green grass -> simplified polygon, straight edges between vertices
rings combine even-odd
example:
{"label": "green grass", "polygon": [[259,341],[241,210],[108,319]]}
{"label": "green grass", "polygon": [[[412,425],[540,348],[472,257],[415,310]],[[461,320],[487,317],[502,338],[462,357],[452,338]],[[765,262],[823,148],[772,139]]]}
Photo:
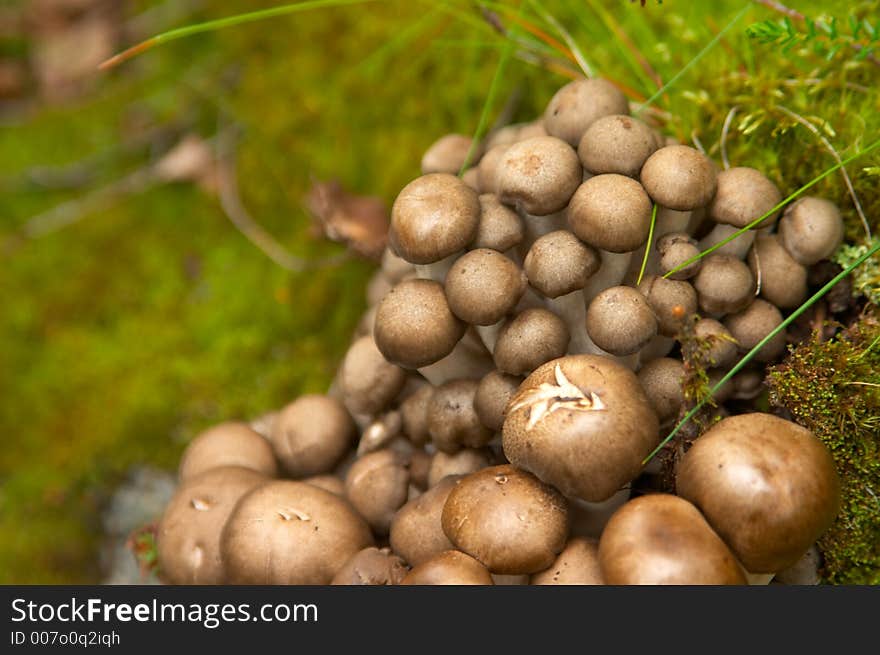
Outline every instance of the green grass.
{"label": "green grass", "polygon": [[[0,455],[0,583],[90,582],[97,579],[96,516],[109,488],[132,464],[147,463],[172,469],[188,439],[214,421],[256,415],[307,391],[325,390],[364,305],[363,293],[372,266],[358,261],[293,276],[275,266],[231,227],[212,196],[186,185],[172,185],[130,197],[4,255],[0,283],[0,428],[6,440]],[[220,108],[243,127],[238,169],[243,198],[256,218],[298,256],[321,257],[342,249],[313,239],[301,202],[311,177],[338,177],[349,189],[391,199],[416,174],[421,152],[442,133],[476,131],[505,42],[464,1],[444,3],[377,2],[275,18],[177,40],[145,53],[108,74],[88,97],[59,107],[36,107],[0,137],[0,189],[4,203],[0,239],[20,228],[29,217],[144,165],[148,148],[120,149],[120,144],[152,126],[182,124],[206,137],[215,133]],[[844,159],[880,137],[879,67],[839,51],[830,62],[808,50],[781,54],[776,46],[749,40],[746,26],[776,16],[755,5],[721,37],[717,36],[745,4],[740,1],[639,3],[559,0],[540,4],[565,29],[591,67],[620,83],[638,100],[658,96],[643,116],[688,142],[694,134],[718,161],[721,127],[732,105],[739,107],[726,144],[732,164],[761,167],[788,194],[835,163],[816,137],[778,108],[784,107],[815,122]],[[497,99],[488,109],[489,125],[515,88],[523,92],[514,120],[533,119],[566,78],[525,61],[519,47],[496,84]],[[27,183],[23,174],[37,166],[60,166],[82,161],[93,161],[95,177],[85,189],[49,190]],[[877,152],[847,167],[875,233],[880,232],[880,196],[876,185]],[[848,241],[859,244],[865,236],[840,175],[831,175],[810,191],[834,199],[845,211]],[[806,15],[878,15],[878,2],[791,2]],[[271,1],[207,2],[186,24],[268,7]],[[568,39],[526,4],[525,18],[563,43]],[[638,59],[647,60],[667,88],[662,92]],[[695,63],[694,58],[715,38],[717,42]]]}

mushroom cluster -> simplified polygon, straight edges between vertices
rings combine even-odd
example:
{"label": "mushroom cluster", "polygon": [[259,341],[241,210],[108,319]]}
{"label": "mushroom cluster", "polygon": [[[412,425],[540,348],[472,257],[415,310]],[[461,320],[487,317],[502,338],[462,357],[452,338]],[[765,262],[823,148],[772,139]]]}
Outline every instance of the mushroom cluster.
{"label": "mushroom cluster", "polygon": [[[781,210],[782,193],[770,179],[751,167],[720,169],[701,151],[672,141],[633,115],[622,92],[604,79],[574,81],[556,92],[540,119],[499,129],[478,145],[463,135],[444,135],[421,158],[422,174],[404,187],[393,203],[388,247],[368,290],[369,306],[327,395],[305,395],[251,423],[223,423],[196,437],[182,457],[179,488],[158,528],[160,571],[171,584],[741,584],[767,581],[814,555],[813,544],[836,516],[840,500],[837,474],[828,451],[809,431],[780,417],[719,403],[752,399],[761,391],[762,366],[780,359],[787,343],[784,331],[766,343],[755,358],[759,366],[742,370],[719,395],[718,420],[677,461],[674,489],[636,489],[632,484],[646,473],[645,461],[685,410],[684,345],[697,342],[709,379],[718,379],[746,352],[761,342],[808,293],[808,268],[831,255],[842,241],[842,219],[835,205],[821,198],[803,197]],[[711,255],[696,256],[723,241]]]}

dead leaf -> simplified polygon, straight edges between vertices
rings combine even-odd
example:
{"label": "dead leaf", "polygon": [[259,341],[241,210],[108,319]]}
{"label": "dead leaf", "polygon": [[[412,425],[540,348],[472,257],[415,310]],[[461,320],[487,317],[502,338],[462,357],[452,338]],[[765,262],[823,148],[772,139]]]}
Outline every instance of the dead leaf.
{"label": "dead leaf", "polygon": [[316,222],[316,226],[321,234],[330,240],[346,244],[351,250],[364,257],[376,260],[380,258],[385,247],[389,222],[388,209],[383,200],[377,197],[356,195],[343,189],[337,179],[324,182],[315,180],[305,199],[306,206]]}

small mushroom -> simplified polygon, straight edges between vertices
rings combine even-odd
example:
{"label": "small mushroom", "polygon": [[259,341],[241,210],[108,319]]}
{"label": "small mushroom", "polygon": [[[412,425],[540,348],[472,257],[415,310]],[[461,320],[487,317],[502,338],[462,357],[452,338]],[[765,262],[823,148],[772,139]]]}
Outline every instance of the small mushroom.
{"label": "small mushroom", "polygon": [[608,585],[745,585],[746,579],[734,555],[694,506],[686,500],[669,494],[650,494],[629,501],[612,516],[600,538],[598,553],[602,575]]}
{"label": "small mushroom", "polygon": [[737,354],[737,341],[724,325],[712,318],[702,318],[694,325],[694,336],[702,342],[702,363],[708,367],[727,367],[733,364]]}
{"label": "small mushroom", "polygon": [[[737,342],[742,350],[747,351],[752,349],[765,337],[782,323],[783,318],[779,310],[773,305],[761,299],[757,299],[745,309],[737,313],[728,315],[724,320],[724,325]],[[784,330],[778,333],[758,351],[755,357],[757,361],[766,362],[774,361],[785,351],[786,341],[786,335]]]}
{"label": "small mushroom", "polygon": [[833,459],[825,446],[808,430],[794,423],[768,414],[750,413],[723,419],[698,438],[680,462],[676,477],[677,493],[695,504],[749,572],[756,573],[773,573],[793,565],[831,524],[837,515],[840,505],[840,483]]}
{"label": "small mushroom", "polygon": [[[658,238],[657,247],[660,257],[658,265],[660,274],[665,275],[698,255],[700,251],[694,239],[685,233],[670,233]],[[669,275],[667,279],[678,280],[686,280],[695,276],[699,271],[702,260],[698,259],[675,273]]]}
{"label": "small mushroom", "polygon": [[567,543],[565,547],[548,569],[531,576],[530,584],[535,585],[600,585],[604,584],[598,560],[598,540],[581,537],[572,537]]}
{"label": "small mushroom", "polygon": [[641,182],[650,197],[659,205],[680,211],[691,210],[708,205],[716,193],[717,179],[715,166],[706,156],[693,148],[681,145],[672,145],[661,148],[652,154],[643,165],[640,175]]}
{"label": "small mushroom", "polygon": [[593,342],[600,348],[614,355],[621,356],[628,355],[636,352],[649,342],[658,332],[658,324],[655,314],[644,295],[637,290],[627,286],[615,286],[599,293],[588,306],[586,314],[586,330]]}
{"label": "small mushroom", "polygon": [[487,569],[475,559],[457,550],[447,550],[416,566],[402,579],[401,585],[494,585],[493,580]]}
{"label": "small mushroom", "polygon": [[377,414],[387,408],[404,386],[408,373],[403,369],[387,361],[377,347],[372,337],[364,336],[356,340],[350,347],[343,360],[340,370],[340,381],[342,392],[348,407],[353,413],[371,415]]}
{"label": "small mushroom", "polygon": [[649,233],[652,210],[651,200],[639,182],[623,175],[613,174],[603,174],[590,178],[578,187],[569,204],[566,215],[571,231],[581,240],[596,248],[615,253],[630,252],[645,244]]}
{"label": "small mushroom", "polygon": [[529,284],[547,298],[553,299],[581,289],[585,286],[587,279],[599,269],[600,261],[598,254],[595,250],[581,241],[573,234],[567,230],[557,230],[541,236],[533,243],[524,260],[524,268]]}
{"label": "small mushroom", "polygon": [[638,378],[650,403],[658,417],[661,425],[667,425],[677,417],[684,402],[684,395],[682,386],[685,374],[684,365],[681,361],[673,358],[664,357],[650,361],[641,368],[638,373]]}
{"label": "small mushroom", "polygon": [[486,468],[461,479],[451,491],[443,508],[441,519],[444,532],[455,546],[484,564],[491,573],[512,574],[529,574],[544,570],[552,564],[559,552],[564,548],[569,528],[568,506],[563,496],[555,488],[543,483],[530,473],[508,465]]}
{"label": "small mushroom", "polygon": [[442,530],[441,517],[443,507],[450,492],[457,484],[458,476],[448,476],[431,487],[423,494],[408,502],[395,514],[390,527],[390,542],[392,549],[402,557],[411,565],[416,566],[447,550],[455,548]]}
{"label": "small mushroom", "polygon": [[645,277],[637,288],[645,297],[657,320],[658,332],[662,336],[675,337],[679,333],[687,320],[697,312],[698,302],[697,293],[688,281],[682,280],[673,280],[654,275],[650,275]]}
{"label": "small mushroom", "polygon": [[595,175],[607,173],[615,173],[631,177],[637,177],[644,163],[658,148],[653,130],[646,123],[627,115],[609,115],[598,119],[587,129],[580,141],[578,148],[578,155],[585,169]]}
{"label": "small mushroom", "polygon": [[603,116],[616,115],[624,115],[629,113],[629,104],[622,92],[610,82],[604,79],[591,79],[577,80],[567,84],[557,91],[549,103],[544,114],[544,126],[548,134],[559,138],[569,143],[572,147],[577,147],[588,128]]}
{"label": "small mushroom", "polygon": [[387,534],[394,515],[407,501],[410,482],[407,457],[391,449],[383,449],[363,456],[356,460],[345,477],[345,495],[352,505],[367,522],[376,534]]}
{"label": "small mushroom", "polygon": [[427,413],[430,400],[434,392],[434,386],[427,384],[419,388],[401,403],[400,411],[404,433],[414,445],[421,446],[428,442],[430,438],[427,421]]}
{"label": "small mushroom", "polygon": [[460,319],[473,325],[489,326],[498,322],[517,305],[526,289],[527,282],[525,274],[512,260],[497,251],[485,248],[479,248],[462,255],[450,268],[445,281],[445,291],[450,309]]}
{"label": "small mushroom", "polygon": [[[473,142],[471,137],[459,134],[448,134],[441,137],[426,150],[421,161],[421,170],[423,174],[442,173],[457,175],[465,162]],[[474,153],[478,156],[479,152]]]}
{"label": "small mushroom", "polygon": [[828,200],[808,196],[800,199],[786,209],[779,223],[778,232],[784,247],[797,262],[805,266],[809,266],[829,257],[836,251],[843,241],[844,231],[843,221],[838,207]]}
{"label": "small mushroom", "polygon": [[510,208],[502,204],[495,194],[485,193],[479,196],[481,208],[481,215],[477,234],[471,246],[473,248],[489,248],[501,252],[507,251],[521,243],[524,237],[524,227],[522,218]]}
{"label": "small mushroom", "polygon": [[533,308],[525,310],[504,324],[499,333],[493,353],[494,361],[497,368],[503,372],[512,375],[525,375],[545,362],[564,355],[569,344],[570,335],[566,322],[549,310],[538,308]]}
{"label": "small mushroom", "polygon": [[369,585],[374,586],[399,585],[408,572],[405,562],[387,548],[368,547],[358,552],[350,558],[336,574],[330,583],[334,585]]}
{"label": "small mushroom", "polygon": [[310,394],[300,397],[285,407],[274,422],[270,437],[271,444],[280,463],[288,475],[295,478],[301,478],[329,472],[338,464],[352,444],[355,433],[355,426],[347,410],[338,399],[326,395]]}
{"label": "small mushroom", "polygon": [[477,388],[474,399],[474,408],[481,423],[494,432],[499,432],[502,427],[507,406],[510,400],[516,393],[522,378],[506,374],[499,370],[495,370],[483,377]]}
{"label": "small mushroom", "polygon": [[789,309],[799,306],[807,296],[807,269],[793,258],[783,246],[777,234],[763,235],[759,234],[749,253],[748,262],[753,275],[758,282],[760,296],[781,309]]}
{"label": "small mushroom", "polygon": [[272,478],[278,474],[278,466],[270,443],[246,424],[241,422],[225,422],[208,429],[201,433],[192,440],[182,455],[178,471],[178,480],[185,481],[213,468],[232,466],[248,468]]}
{"label": "small mushroom", "polygon": [[582,181],[582,169],[575,150],[563,141],[551,136],[531,138],[512,145],[504,152],[496,171],[497,193],[502,202],[532,215],[543,216],[563,210]]}
{"label": "small mushroom", "polygon": [[442,452],[453,453],[464,447],[478,448],[487,444],[492,438],[492,431],[481,423],[474,408],[474,398],[478,384],[477,380],[459,379],[444,383],[436,388],[428,404],[427,421],[428,431],[436,448]]}
{"label": "small mushroom", "polygon": [[497,194],[498,190],[498,174],[499,166],[503,157],[509,148],[511,144],[499,144],[490,147],[481,159],[477,167],[477,175],[478,189],[481,194]]}
{"label": "small mushroom", "polygon": [[492,454],[487,448],[464,448],[453,454],[448,454],[441,451],[436,452],[432,457],[428,475],[428,486],[433,487],[446,477],[467,475],[488,467],[492,462]]}
{"label": "small mushroom", "polygon": [[374,544],[368,525],[345,500],[331,493],[305,483],[285,480],[268,482],[253,489],[239,501],[223,528],[220,542],[222,559],[229,584],[250,585],[289,585],[328,584],[342,567],[355,553]]}
{"label": "small mushroom", "polygon": [[703,258],[701,268],[693,280],[693,285],[697,292],[700,309],[714,316],[720,316],[745,309],[754,300],[755,280],[747,265],[736,257],[714,254]]}
{"label": "small mushroom", "polygon": [[345,495],[344,481],[338,476],[331,474],[324,474],[303,479],[302,482],[312,485],[341,497]]}

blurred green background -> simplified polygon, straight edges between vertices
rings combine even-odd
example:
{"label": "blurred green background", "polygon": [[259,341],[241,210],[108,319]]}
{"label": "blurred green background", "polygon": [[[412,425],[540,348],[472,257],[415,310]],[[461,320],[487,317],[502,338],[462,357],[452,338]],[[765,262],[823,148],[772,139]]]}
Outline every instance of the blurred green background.
{"label": "blurred green background", "polygon": [[[626,89],[634,100],[644,99],[685,69],[648,116],[669,134],[700,142],[718,161],[721,127],[731,107],[739,107],[727,144],[732,162],[760,167],[789,192],[835,161],[813,133],[777,109],[779,104],[808,119],[844,157],[878,137],[877,65],[856,61],[848,46],[835,53],[757,43],[745,35],[747,25],[782,16],[758,3],[729,0],[708,3],[563,0],[525,5],[525,28],[500,5],[471,2],[380,2],[325,9],[228,28],[163,45],[104,75],[91,72],[69,88],[55,89],[45,64],[46,36],[69,28],[43,21],[52,2],[0,2],[0,61],[22,78],[0,101],[0,439],[0,583],[87,583],[98,581],[99,514],[108,494],[132,465],[147,464],[173,471],[182,448],[197,432],[220,420],[254,417],[308,391],[325,391],[365,305],[365,288],[375,264],[355,257],[294,274],[276,265],[234,228],[211,190],[185,181],[119,191],[119,181],[155,163],[186,134],[213,140],[223,119],[240,129],[237,170],[242,199],[256,219],[295,256],[323,261],[346,248],[316,236],[303,200],[314,179],[337,179],[353,193],[381,196],[389,205],[398,189],[417,175],[421,152],[444,132],[475,132],[506,38],[486,18],[486,10],[523,39],[504,71],[487,114],[490,125],[506,107],[512,121],[537,117],[555,89],[568,80],[541,33],[563,40],[546,15],[562,23],[594,68]],[[266,0],[132,0],[113,3],[116,50],[172,27],[272,6]],[[871,155],[849,169],[869,216],[878,217],[878,157]],[[803,13],[878,18],[877,2],[789,2]],[[839,176],[831,176],[816,189],[844,206],[850,239],[861,238],[860,225]],[[65,224],[45,234],[33,234],[34,219],[60,205]],[[63,47],[85,48],[94,35],[84,30]],[[729,28],[700,59],[694,59],[724,28]]]}

